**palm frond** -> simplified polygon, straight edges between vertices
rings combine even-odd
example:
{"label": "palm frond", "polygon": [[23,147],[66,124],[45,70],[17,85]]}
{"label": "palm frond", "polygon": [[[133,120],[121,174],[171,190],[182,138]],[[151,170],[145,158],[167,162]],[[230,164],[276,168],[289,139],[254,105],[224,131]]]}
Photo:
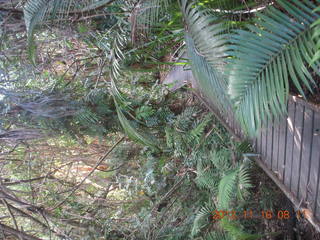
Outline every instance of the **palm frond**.
{"label": "palm frond", "polygon": [[118,78],[121,74],[121,61],[125,58],[124,54],[122,50],[124,47],[126,43],[127,39],[123,30],[120,27],[120,30],[113,34],[115,35],[114,38],[111,48],[110,57],[111,66],[110,77],[113,79],[118,79]]}
{"label": "palm frond", "polygon": [[85,12],[93,10],[101,7],[112,2],[112,0],[101,0],[97,1],[93,0],[83,0],[79,1],[73,0],[63,0],[65,1],[57,0],[28,0],[24,6],[24,18],[27,31],[28,45],[28,54],[31,59],[35,64],[35,45],[33,37],[35,29],[37,26],[46,21],[54,19],[60,20],[67,16],[71,13],[77,13],[82,14]]}
{"label": "palm frond", "polygon": [[107,129],[103,126],[102,121],[103,119],[96,113],[92,111],[87,107],[85,107],[80,110],[77,113],[74,117],[74,118],[81,126],[85,127],[91,132],[95,134],[102,135],[106,133],[107,131]]}
{"label": "palm frond", "polygon": [[200,8],[192,4],[188,4],[188,1],[182,0],[182,11],[184,15],[187,31],[185,36],[188,53],[188,57],[190,58],[192,71],[199,84],[201,90],[211,101],[215,102],[221,111],[225,110],[232,111],[231,102],[227,93],[227,80],[223,73],[223,69],[225,65],[226,54],[226,50],[225,46],[227,42],[227,36],[224,31],[226,31],[221,23],[215,23],[218,21],[205,11],[200,10]]}
{"label": "palm frond", "polygon": [[241,154],[243,154],[252,152],[252,148],[250,142],[246,141],[242,141],[244,142],[236,143],[236,151],[240,153]]}
{"label": "palm frond", "polygon": [[[311,64],[315,63],[315,62],[320,60],[320,18],[318,18],[312,25],[312,26],[314,30],[313,37],[316,43],[316,46],[317,50],[311,61]],[[315,9],[316,12],[320,12],[320,6]]]}
{"label": "palm frond", "polygon": [[128,136],[128,137],[137,142],[146,146],[148,146],[152,148],[153,149],[159,149],[159,145],[157,145],[156,141],[150,138],[150,137],[143,133],[139,133],[136,128],[132,125],[128,119],[126,118],[117,102],[115,101],[116,108],[118,117],[121,125],[124,131],[125,131]]}
{"label": "palm frond", "polygon": [[158,23],[159,19],[166,11],[171,1],[172,0],[140,0],[132,12],[131,17],[131,23],[132,43],[136,42],[137,38],[140,38],[137,35],[141,34],[148,35],[155,24]]}
{"label": "palm frond", "polygon": [[[310,91],[312,91],[313,78],[308,69],[308,65],[316,51],[316,44],[312,36],[312,30],[311,25],[320,15],[314,12],[316,6],[313,1],[307,0],[302,1],[294,0],[287,1],[281,0],[276,1],[286,12],[281,11],[272,6],[268,7],[268,10],[263,14],[258,12],[254,25],[248,25],[249,31],[241,30],[236,31],[231,41],[233,44],[231,52],[235,60],[231,61],[230,82],[230,94],[235,101],[237,106],[237,117],[244,128],[249,134],[254,135],[259,128],[273,115],[280,115],[286,112],[286,103],[289,92],[289,79],[304,97],[303,85]],[[318,62],[310,65],[319,76]]]}

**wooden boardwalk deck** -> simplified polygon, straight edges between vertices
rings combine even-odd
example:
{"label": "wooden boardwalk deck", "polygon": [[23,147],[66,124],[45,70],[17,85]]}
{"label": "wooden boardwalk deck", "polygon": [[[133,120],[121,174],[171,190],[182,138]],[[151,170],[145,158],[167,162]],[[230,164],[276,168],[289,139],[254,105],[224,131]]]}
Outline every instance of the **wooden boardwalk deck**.
{"label": "wooden boardwalk deck", "polygon": [[[271,176],[278,186],[285,190],[287,195],[298,209],[309,209],[313,215],[309,220],[314,225],[319,232],[320,228],[320,190],[320,108],[310,104],[298,98],[290,96],[287,106],[288,115],[268,122],[266,128],[262,129],[256,139],[250,139],[256,152],[260,155],[264,170]],[[233,113],[224,114],[218,110],[213,102],[208,102],[208,99],[203,96],[208,106],[224,124],[230,132],[232,132],[236,137],[244,139],[245,137],[241,128],[235,119]],[[178,76],[177,71],[184,71],[182,67],[175,67],[175,79]],[[185,73],[180,75],[183,79]],[[192,79],[193,86],[195,80]]]}
{"label": "wooden boardwalk deck", "polygon": [[267,124],[267,128],[262,130],[258,138],[254,141],[254,145],[256,152],[261,154],[261,158],[265,163],[269,169],[273,171],[287,188],[291,191],[298,200],[313,212],[318,221],[320,220],[320,192],[319,188],[320,162],[320,109],[294,97],[290,97],[287,108],[288,115],[281,119],[274,119],[274,121]]}

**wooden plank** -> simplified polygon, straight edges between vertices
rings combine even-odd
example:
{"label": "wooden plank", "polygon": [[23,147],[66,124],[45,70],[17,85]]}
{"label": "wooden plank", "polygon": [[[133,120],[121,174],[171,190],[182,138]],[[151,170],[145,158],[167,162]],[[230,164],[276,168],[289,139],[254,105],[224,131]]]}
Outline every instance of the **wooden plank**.
{"label": "wooden plank", "polygon": [[288,107],[287,127],[287,139],[285,167],[284,182],[285,185],[289,188],[290,188],[292,170],[292,166],[293,148],[294,143],[293,140],[294,135],[295,115],[295,107],[296,103],[289,102]]}
{"label": "wooden plank", "polygon": [[308,201],[312,207],[312,209],[318,219],[320,219],[319,213],[320,209],[319,185],[320,163],[319,165],[320,157],[320,112],[314,113],[313,130],[312,144],[311,161],[310,176],[309,181],[309,185],[307,188],[309,192],[308,193]]}
{"label": "wooden plank", "polygon": [[270,170],[272,170],[272,164],[273,146],[273,123],[272,119],[274,118],[272,118],[268,120],[267,136],[265,137],[267,138],[266,143],[267,143],[266,148],[266,155],[265,159],[266,163]]}
{"label": "wooden plank", "polygon": [[235,129],[235,116],[231,113],[229,116],[230,120],[230,125],[232,126],[229,126],[233,129]]}
{"label": "wooden plank", "polygon": [[266,159],[266,150],[267,142],[266,144],[267,136],[267,130],[266,125],[261,131],[261,153],[260,151],[262,161],[265,163]]}
{"label": "wooden plank", "polygon": [[314,111],[315,112],[320,112],[320,106],[315,104],[311,102],[305,101],[302,96],[297,96],[289,95],[290,102],[291,101],[292,101],[296,102],[301,105],[304,106],[309,109]]}
{"label": "wooden plank", "polygon": [[281,119],[279,123],[279,141],[278,160],[278,176],[281,181],[284,182],[285,169],[286,159],[287,140],[287,116],[281,116]]}
{"label": "wooden plank", "polygon": [[292,168],[292,173],[290,183],[290,189],[297,197],[299,189],[300,173],[302,148],[303,138],[302,139],[304,128],[303,129],[304,121],[304,106],[299,105],[301,104],[296,104],[295,116],[295,120],[293,136],[293,147]]}
{"label": "wooden plank", "polygon": [[278,162],[279,144],[279,139],[280,135],[279,122],[280,118],[278,117],[276,118],[275,119],[273,125],[273,145],[272,162],[272,170],[276,173],[278,173]]}
{"label": "wooden plank", "polygon": [[253,138],[251,142],[253,147],[254,152],[259,153],[259,146],[260,140],[259,135],[260,137],[260,130],[256,137]]}
{"label": "wooden plank", "polygon": [[314,117],[314,113],[311,109],[305,108],[304,115],[304,129],[303,133],[302,150],[302,164],[300,170],[300,176],[301,174],[299,186],[298,197],[300,199],[307,200],[307,187],[310,175],[311,162],[311,158],[312,144],[313,139]]}

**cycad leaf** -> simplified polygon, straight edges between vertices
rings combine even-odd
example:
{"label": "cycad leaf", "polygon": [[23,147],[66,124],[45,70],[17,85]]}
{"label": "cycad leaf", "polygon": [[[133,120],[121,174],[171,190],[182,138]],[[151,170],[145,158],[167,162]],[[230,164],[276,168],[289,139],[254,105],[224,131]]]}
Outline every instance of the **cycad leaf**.
{"label": "cycad leaf", "polygon": [[[280,115],[286,112],[286,104],[289,92],[289,79],[293,83],[303,97],[304,95],[304,86],[311,92],[314,81],[308,69],[309,64],[316,51],[316,44],[312,36],[312,31],[311,24],[320,16],[314,10],[316,6],[309,0],[300,1],[294,0],[289,1],[277,0],[278,4],[282,6],[287,12],[281,11],[272,6],[264,14],[258,13],[254,24],[247,27],[251,31],[237,30],[231,41],[233,44],[231,54],[236,60],[231,61],[230,82],[230,94],[235,101],[237,106],[237,116],[243,127],[250,135],[254,135],[263,124],[274,115]],[[318,63],[310,65],[316,73],[319,74]]]}
{"label": "cycad leaf", "polygon": [[132,12],[131,19],[131,23],[132,41],[135,42],[139,34],[143,34],[148,35],[155,24],[158,23],[159,19],[166,11],[171,1],[172,0],[140,0],[138,4],[135,7],[134,11]]}
{"label": "cycad leaf", "polygon": [[35,44],[33,38],[34,31],[37,26],[45,21],[55,19],[59,20],[69,15],[70,12],[74,11],[79,14],[96,9],[101,7],[107,4],[112,2],[112,0],[101,0],[97,1],[93,0],[79,0],[81,1],[73,0],[28,0],[24,6],[24,17],[27,31],[28,45],[28,53],[31,60],[35,63]]}
{"label": "cycad leaf", "polygon": [[159,148],[156,142],[144,134],[143,133],[139,133],[132,125],[122,112],[122,111],[116,101],[115,102],[116,108],[119,120],[122,127],[128,136],[128,137],[137,142],[146,146],[148,146],[154,149],[159,149]]}
{"label": "cycad leaf", "polygon": [[182,0],[182,10],[184,15],[187,31],[185,38],[188,52],[188,57],[190,58],[192,71],[199,85],[202,92],[213,102],[217,105],[220,111],[232,111],[231,102],[227,93],[227,80],[223,73],[223,69],[225,64],[226,55],[226,51],[225,47],[227,40],[224,27],[221,23],[216,23],[216,19],[192,4],[188,4],[188,1]]}
{"label": "cycad leaf", "polygon": [[[313,64],[318,61],[320,60],[320,18],[319,18],[312,24],[313,30],[314,28],[313,39],[315,40],[316,44],[317,51],[316,52],[311,61],[311,64]],[[320,12],[320,6],[315,9],[315,12]]]}

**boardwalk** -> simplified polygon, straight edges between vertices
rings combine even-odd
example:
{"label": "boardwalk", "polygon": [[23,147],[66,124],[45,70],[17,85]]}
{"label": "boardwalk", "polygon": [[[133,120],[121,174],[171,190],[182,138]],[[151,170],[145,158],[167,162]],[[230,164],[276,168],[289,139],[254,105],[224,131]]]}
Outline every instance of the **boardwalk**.
{"label": "boardwalk", "polygon": [[261,154],[263,160],[270,170],[274,172],[283,183],[294,195],[301,203],[306,205],[315,215],[318,221],[320,220],[320,193],[319,189],[320,161],[320,109],[297,98],[291,97],[287,105],[288,115],[281,119],[275,119],[267,124],[267,128],[262,130],[258,138],[254,141],[254,145],[257,152]]}
{"label": "boardwalk", "polygon": [[[301,207],[309,209],[314,214],[310,221],[316,221],[320,222],[320,158],[320,108],[310,104],[298,98],[291,96],[287,106],[288,115],[281,118],[276,118],[268,122],[266,128],[261,130],[256,139],[250,139],[256,152],[261,155],[260,159],[264,164],[264,170],[272,175],[274,181],[283,189],[285,189],[287,195],[299,209]],[[220,112],[213,102],[208,102],[208,99],[203,96],[208,106],[223,123],[232,134],[241,139],[245,138],[243,132],[237,123],[232,113],[224,114]],[[186,79],[177,79],[177,72],[184,71],[182,67],[175,67],[175,80],[183,81]],[[312,224],[317,227],[318,231],[320,226],[318,223]],[[184,73],[179,76],[187,76]],[[194,78],[191,82],[194,84]],[[167,78],[170,78],[170,73]]]}

